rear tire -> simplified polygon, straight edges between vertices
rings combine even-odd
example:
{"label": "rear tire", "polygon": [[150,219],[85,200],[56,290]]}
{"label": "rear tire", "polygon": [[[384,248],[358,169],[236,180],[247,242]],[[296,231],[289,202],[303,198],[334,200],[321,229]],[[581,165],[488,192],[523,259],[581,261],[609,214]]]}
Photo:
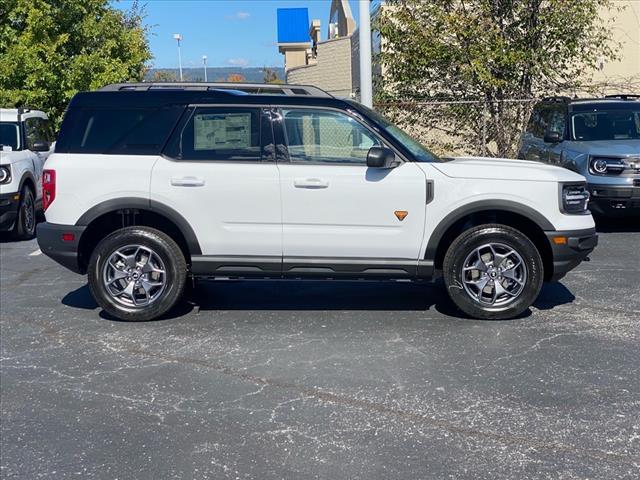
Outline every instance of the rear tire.
{"label": "rear tire", "polygon": [[90,259],[88,269],[88,281],[90,290],[97,303],[109,314],[123,321],[144,321],[156,319],[171,309],[182,297],[187,277],[187,265],[184,255],[176,242],[163,232],[149,227],[138,226],[120,229],[107,236],[96,247]]}
{"label": "rear tire", "polygon": [[447,251],[443,264],[443,274],[448,294],[459,309],[473,318],[498,320],[514,318],[524,312],[537,298],[541,289],[544,276],[542,259],[536,247],[526,236],[516,229],[501,224],[488,224],[469,229],[456,238]]}
{"label": "rear tire", "polygon": [[33,238],[35,234],[37,221],[34,194],[28,186],[24,186],[20,194],[20,200],[18,208],[18,214],[14,230],[14,234],[17,239],[26,240]]}

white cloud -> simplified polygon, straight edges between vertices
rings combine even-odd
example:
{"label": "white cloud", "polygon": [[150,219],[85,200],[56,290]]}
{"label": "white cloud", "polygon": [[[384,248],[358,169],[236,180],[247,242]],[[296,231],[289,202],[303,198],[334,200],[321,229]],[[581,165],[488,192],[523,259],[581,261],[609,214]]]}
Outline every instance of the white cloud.
{"label": "white cloud", "polygon": [[248,66],[249,62],[247,59],[243,58],[230,58],[225,62],[229,65],[241,67],[245,67]]}
{"label": "white cloud", "polygon": [[229,15],[225,18],[232,20],[240,20],[240,21],[248,19],[250,16],[250,12],[239,11],[231,15]]}

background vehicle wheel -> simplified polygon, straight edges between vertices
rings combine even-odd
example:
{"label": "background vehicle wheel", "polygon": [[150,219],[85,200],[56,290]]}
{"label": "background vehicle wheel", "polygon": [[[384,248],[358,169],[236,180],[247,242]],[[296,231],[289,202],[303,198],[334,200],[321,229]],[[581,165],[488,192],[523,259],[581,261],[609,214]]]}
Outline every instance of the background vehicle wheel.
{"label": "background vehicle wheel", "polygon": [[110,234],[97,245],[89,261],[88,280],[90,290],[97,303],[112,316],[125,321],[145,321],[159,317],[173,307],[181,298],[187,277],[187,265],[183,254],[178,245],[165,233],[149,227],[127,227]]}
{"label": "background vehicle wheel", "polygon": [[470,229],[462,233],[451,245],[446,254],[443,265],[443,273],[446,287],[449,295],[458,308],[472,317],[480,319],[507,319],[516,317],[528,308],[536,299],[542,286],[544,276],[542,259],[536,247],[527,237],[517,230],[507,226],[496,224],[488,224]]}
{"label": "background vehicle wheel", "polygon": [[18,215],[14,229],[15,237],[19,239],[31,239],[35,235],[36,225],[36,212],[34,195],[29,187],[24,186],[20,194],[20,201],[18,209]]}

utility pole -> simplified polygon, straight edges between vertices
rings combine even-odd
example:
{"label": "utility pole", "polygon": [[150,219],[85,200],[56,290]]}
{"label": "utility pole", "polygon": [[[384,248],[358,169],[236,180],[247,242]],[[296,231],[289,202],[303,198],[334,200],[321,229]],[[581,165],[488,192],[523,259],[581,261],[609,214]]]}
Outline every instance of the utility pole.
{"label": "utility pole", "polygon": [[359,0],[359,56],[360,78],[360,102],[364,105],[371,108],[373,103],[372,74],[372,63],[371,56],[372,52],[371,41],[370,12],[370,0]]}
{"label": "utility pole", "polygon": [[178,33],[174,33],[176,34],[173,34],[173,38],[177,41],[178,50],[179,72],[179,78],[182,83],[183,79],[182,65],[181,58],[181,47],[182,35]]}
{"label": "utility pole", "polygon": [[204,55],[202,57],[204,69],[204,81],[207,82],[207,57],[208,56]]}

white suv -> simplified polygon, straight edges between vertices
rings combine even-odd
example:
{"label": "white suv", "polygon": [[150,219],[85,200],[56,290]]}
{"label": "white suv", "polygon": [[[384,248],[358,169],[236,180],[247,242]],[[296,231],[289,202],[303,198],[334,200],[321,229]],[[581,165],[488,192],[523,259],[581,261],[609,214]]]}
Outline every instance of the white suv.
{"label": "white suv", "polygon": [[516,317],[535,301],[544,280],[557,280],[581,262],[598,243],[593,220],[586,206],[589,197],[583,176],[560,168],[526,161],[474,158],[443,161],[375,112],[356,103],[335,98],[313,87],[210,84],[132,84],[107,86],[100,91],[76,94],[69,107],[54,152],[44,168],[44,200],[47,222],[38,227],[38,240],[43,252],[77,273],[88,273],[90,290],[99,304],[110,314],[124,320],[148,320],[162,315],[180,300],[188,276],[203,277],[429,280],[442,273],[448,293],[459,308],[472,317],[492,319]]}
{"label": "white suv", "polygon": [[42,209],[42,193],[41,178],[44,164],[52,149],[54,139],[52,129],[45,112],[22,109],[0,109],[0,231],[13,231],[18,238],[31,238],[35,233],[37,212]]}

